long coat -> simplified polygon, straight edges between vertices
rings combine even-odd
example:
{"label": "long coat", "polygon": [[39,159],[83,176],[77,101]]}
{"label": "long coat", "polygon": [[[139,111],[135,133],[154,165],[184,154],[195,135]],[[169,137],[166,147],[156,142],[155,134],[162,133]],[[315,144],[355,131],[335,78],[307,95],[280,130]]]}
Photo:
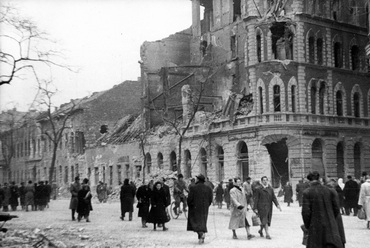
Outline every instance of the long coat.
{"label": "long coat", "polygon": [[78,199],[77,214],[78,212],[79,216],[83,216],[88,217],[90,212],[90,211],[94,210],[92,208],[91,198],[92,200],[92,195],[90,191],[90,187],[87,185],[83,185],[81,189],[78,193]]}
{"label": "long coat", "polygon": [[69,209],[76,210],[77,210],[78,204],[78,192],[81,188],[81,187],[80,183],[79,183],[73,182],[70,187],[71,197]]}
{"label": "long coat", "polygon": [[350,180],[346,182],[343,190],[344,191],[345,207],[346,208],[357,208],[359,192],[360,188],[357,182],[353,180]]}
{"label": "long coat", "polygon": [[303,194],[302,216],[305,227],[308,231],[307,248],[323,248],[330,244],[337,248],[343,248],[343,245],[336,218],[340,213],[339,204],[336,198],[335,191],[328,188],[322,185],[317,181],[313,181],[310,187],[305,190]]}
{"label": "long coat", "polygon": [[34,205],[34,196],[35,188],[33,184],[28,184],[25,188],[25,204],[26,206],[30,205]]}
{"label": "long coat", "polygon": [[[252,225],[251,215],[248,213],[246,195],[244,189],[234,186],[230,191],[230,205],[231,217],[229,223],[229,229],[233,229],[234,230],[236,229],[245,227],[245,220],[246,218],[250,226],[251,225]],[[244,208],[240,210],[236,208],[240,206],[243,206]]]}
{"label": "long coat", "polygon": [[150,204],[151,190],[148,185],[143,185],[139,187],[136,193],[136,197],[138,201],[138,209],[139,209],[138,213],[138,217],[142,217],[147,218],[148,216]]}
{"label": "long coat", "polygon": [[213,200],[213,193],[211,188],[207,186],[202,182],[198,181],[192,188],[191,186],[187,201],[187,203],[189,208],[187,226],[187,230],[197,232],[207,232],[207,222],[209,206],[210,206]]}
{"label": "long coat", "polygon": [[367,179],[361,186],[359,199],[358,203],[360,206],[361,204],[364,209],[366,213],[367,221],[370,221],[370,179]]}
{"label": "long coat", "polygon": [[128,212],[132,212],[134,211],[133,206],[135,194],[135,188],[130,185],[123,185],[121,188],[120,194],[121,210],[122,213]]}
{"label": "long coat", "polygon": [[151,194],[151,208],[148,217],[147,222],[150,223],[165,223],[169,221],[167,217],[166,208],[168,205],[166,193],[163,187],[159,190],[155,188],[154,188]]}
{"label": "long coat", "polygon": [[291,203],[293,202],[292,196],[293,198],[293,192],[292,187],[289,183],[289,185],[285,185],[283,189],[284,195],[284,202]]}
{"label": "long coat", "polygon": [[257,190],[255,195],[254,196],[254,204],[253,208],[258,210],[258,214],[260,218],[261,222],[262,225],[266,225],[270,226],[272,217],[273,207],[272,203],[273,203],[277,206],[279,205],[277,199],[273,190],[271,186],[267,186],[269,187],[262,187]]}
{"label": "long coat", "polygon": [[11,192],[9,187],[3,187],[3,197],[2,206],[7,207],[9,205],[9,201],[11,196]]}
{"label": "long coat", "polygon": [[12,185],[8,188],[10,188],[10,193],[9,204],[14,207],[18,206],[19,204],[18,199],[19,195],[19,191],[18,186],[14,185]]}
{"label": "long coat", "polygon": [[215,199],[217,203],[222,203],[223,199],[224,191],[224,189],[223,189],[221,184],[220,184],[216,187],[215,192],[216,190],[215,194],[216,192],[215,198],[217,199]]}

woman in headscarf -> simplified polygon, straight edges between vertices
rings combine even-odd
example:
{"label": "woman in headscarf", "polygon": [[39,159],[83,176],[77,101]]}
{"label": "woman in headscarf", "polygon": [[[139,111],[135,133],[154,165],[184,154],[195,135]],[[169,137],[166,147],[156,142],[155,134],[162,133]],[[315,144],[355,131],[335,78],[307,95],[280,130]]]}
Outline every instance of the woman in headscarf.
{"label": "woman in headscarf", "polygon": [[344,194],[343,190],[344,186],[343,179],[341,178],[339,178],[336,185],[335,184],[335,189],[338,195],[339,204],[341,212],[341,214],[345,214],[344,207]]}
{"label": "woman in headscarf", "polygon": [[86,178],[85,177],[81,186],[81,190],[78,193],[78,203],[77,210],[78,216],[78,220],[79,222],[83,216],[86,220],[86,222],[90,222],[89,218],[89,214],[92,209],[91,199],[92,197],[89,185],[88,184],[89,180]]}
{"label": "woman in headscarf", "polygon": [[152,194],[151,197],[151,208],[148,217],[147,222],[150,223],[154,223],[153,230],[156,230],[156,225],[158,224],[162,224],[163,230],[163,231],[167,231],[169,229],[165,227],[165,223],[169,221],[168,217],[167,216],[166,208],[168,205],[167,200],[166,193],[164,190],[161,182],[156,182],[153,188]]}

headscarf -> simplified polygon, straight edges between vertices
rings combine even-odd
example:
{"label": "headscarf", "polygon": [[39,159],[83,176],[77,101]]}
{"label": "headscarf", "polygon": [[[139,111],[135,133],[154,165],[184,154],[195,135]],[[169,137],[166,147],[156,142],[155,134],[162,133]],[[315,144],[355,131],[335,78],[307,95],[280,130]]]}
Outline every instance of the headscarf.
{"label": "headscarf", "polygon": [[345,185],[343,182],[343,179],[341,178],[339,178],[337,182],[340,188],[343,190]]}

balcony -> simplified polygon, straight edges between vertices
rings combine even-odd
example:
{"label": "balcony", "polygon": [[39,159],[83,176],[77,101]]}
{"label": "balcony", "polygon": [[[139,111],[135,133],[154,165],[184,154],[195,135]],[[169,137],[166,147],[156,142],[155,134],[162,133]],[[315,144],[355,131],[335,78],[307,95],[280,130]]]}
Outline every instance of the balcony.
{"label": "balcony", "polygon": [[258,115],[238,116],[233,124],[228,118],[219,119],[212,122],[209,127],[199,123],[196,123],[188,128],[187,134],[192,135],[210,133],[216,133],[222,131],[227,131],[245,128],[247,127],[268,126],[274,125],[287,127],[288,126],[297,126],[297,125],[309,127],[316,127],[353,128],[368,129],[369,127],[370,118],[361,118],[337,116],[321,115],[277,112],[279,113],[269,113]]}

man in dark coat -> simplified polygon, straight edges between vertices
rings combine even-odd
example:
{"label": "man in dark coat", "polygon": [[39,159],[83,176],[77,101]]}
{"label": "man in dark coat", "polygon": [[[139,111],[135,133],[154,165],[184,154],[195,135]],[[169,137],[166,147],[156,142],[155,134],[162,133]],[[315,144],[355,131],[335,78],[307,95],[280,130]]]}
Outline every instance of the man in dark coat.
{"label": "man in dark coat", "polygon": [[149,212],[150,203],[150,199],[152,190],[151,189],[153,186],[153,180],[151,180],[148,185],[144,184],[139,187],[136,193],[136,197],[138,201],[137,206],[139,210],[138,211],[138,217],[141,217],[142,225],[143,228],[146,228],[147,226],[146,224]]}
{"label": "man in dark coat", "polygon": [[271,224],[273,206],[273,202],[280,211],[281,211],[281,209],[276,197],[273,189],[268,183],[268,179],[265,175],[261,179],[261,188],[257,189],[254,195],[254,204],[253,209],[255,213],[259,216],[261,221],[260,230],[258,231],[261,237],[263,237],[263,229],[265,229],[266,235],[266,239],[271,239],[269,232],[269,227]]}
{"label": "man in dark coat", "polygon": [[349,215],[352,208],[353,210],[354,216],[357,216],[358,209],[357,206],[360,188],[357,182],[352,179],[352,176],[348,175],[347,177],[348,181],[345,184],[343,191],[344,195],[344,199],[345,211],[346,215]]}
{"label": "man in dark coat", "polygon": [[19,196],[19,191],[18,187],[15,183],[14,181],[13,181],[10,186],[10,194],[9,203],[11,206],[12,211],[16,211],[17,207],[19,204],[18,200]]}
{"label": "man in dark coat", "polygon": [[77,209],[78,205],[78,192],[81,188],[80,182],[80,178],[77,176],[75,177],[75,181],[70,187],[71,197],[69,209],[71,209],[72,215],[72,221],[75,221],[75,213]]}
{"label": "man in dark coat", "polygon": [[196,178],[196,185],[191,187],[190,190],[187,201],[189,210],[188,216],[187,229],[189,231],[193,231],[198,233],[199,244],[204,243],[205,234],[207,231],[207,222],[209,206],[210,206],[213,200],[213,193],[211,188],[205,185],[205,177],[200,173]]}
{"label": "man in dark coat", "polygon": [[129,212],[129,221],[132,221],[132,214],[134,210],[133,207],[134,199],[136,191],[136,189],[132,186],[130,185],[129,180],[130,179],[125,179],[124,182],[123,187],[122,185],[120,193],[121,211],[121,220],[124,220],[126,211],[127,212]]}
{"label": "man in dark coat", "polygon": [[308,230],[307,248],[344,248],[336,219],[340,212],[339,205],[334,191],[322,185],[319,180],[320,175],[317,171],[310,173],[307,177],[310,182],[310,187],[303,192],[302,216],[305,228]]}
{"label": "man in dark coat", "polygon": [[24,210],[25,208],[25,194],[26,194],[24,182],[21,182],[21,186],[19,187],[19,191],[20,201],[21,209]]}
{"label": "man in dark coat", "polygon": [[303,179],[298,181],[300,182],[296,185],[296,194],[297,200],[299,203],[300,208],[302,205],[302,203],[303,191],[310,186],[309,185],[306,181],[305,183],[305,179],[301,178]]}
{"label": "man in dark coat", "polygon": [[37,203],[38,207],[37,208],[42,211],[43,211],[48,203],[48,198],[49,192],[48,194],[48,189],[44,183],[44,181],[40,181],[37,187],[36,188],[36,194],[38,199]]}

